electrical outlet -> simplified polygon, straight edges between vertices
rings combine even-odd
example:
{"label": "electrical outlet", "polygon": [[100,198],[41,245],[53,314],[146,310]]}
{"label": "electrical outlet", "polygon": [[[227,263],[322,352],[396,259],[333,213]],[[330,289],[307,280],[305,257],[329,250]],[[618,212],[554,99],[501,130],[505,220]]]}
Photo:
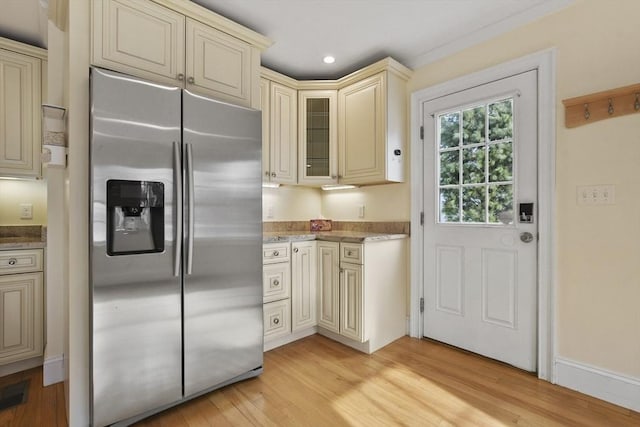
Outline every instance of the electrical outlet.
{"label": "electrical outlet", "polygon": [[270,219],[274,217],[274,210],[272,205],[268,205],[267,208],[267,218],[271,218]]}
{"label": "electrical outlet", "polygon": [[33,208],[32,204],[20,204],[20,219],[33,219]]}
{"label": "electrical outlet", "polygon": [[364,218],[365,216],[365,206],[363,205],[359,205],[358,208],[358,218]]}
{"label": "electrical outlet", "polygon": [[594,186],[577,186],[577,204],[582,206],[605,205],[611,205],[615,204],[615,185],[598,185]]}

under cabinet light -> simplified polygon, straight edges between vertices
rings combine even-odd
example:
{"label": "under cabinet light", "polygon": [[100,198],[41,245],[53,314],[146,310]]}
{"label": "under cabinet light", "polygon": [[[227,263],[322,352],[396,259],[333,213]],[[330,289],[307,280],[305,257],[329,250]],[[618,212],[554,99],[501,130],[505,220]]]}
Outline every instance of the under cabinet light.
{"label": "under cabinet light", "polygon": [[279,183],[263,182],[262,185],[263,188],[279,188],[280,186],[280,184]]}
{"label": "under cabinet light", "polygon": [[323,185],[321,186],[322,190],[328,191],[337,190],[341,190],[358,188],[358,187],[354,185],[350,185],[338,184],[336,185],[330,184],[328,185]]}

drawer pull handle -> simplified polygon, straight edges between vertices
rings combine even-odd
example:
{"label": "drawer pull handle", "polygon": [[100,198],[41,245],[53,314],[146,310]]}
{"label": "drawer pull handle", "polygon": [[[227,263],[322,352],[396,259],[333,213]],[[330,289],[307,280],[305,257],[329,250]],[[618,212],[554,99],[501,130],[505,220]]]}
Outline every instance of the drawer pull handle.
{"label": "drawer pull handle", "polygon": [[274,324],[277,325],[278,325],[280,321],[279,318],[274,318],[273,321]]}
{"label": "drawer pull handle", "polygon": [[17,263],[17,259],[15,258],[11,258],[8,260],[8,264],[11,266],[15,266]]}
{"label": "drawer pull handle", "polygon": [[347,256],[352,256],[353,254],[354,253],[350,250],[348,251],[347,252]]}
{"label": "drawer pull handle", "polygon": [[273,286],[275,287],[279,286],[280,282],[279,284],[279,279],[278,281],[277,279],[273,281]]}
{"label": "drawer pull handle", "polygon": [[275,257],[279,256],[279,251],[274,251],[273,254],[273,256],[277,256]]}
{"label": "drawer pull handle", "polygon": [[299,252],[299,248],[294,248],[293,252],[294,250],[294,253],[298,253]]}

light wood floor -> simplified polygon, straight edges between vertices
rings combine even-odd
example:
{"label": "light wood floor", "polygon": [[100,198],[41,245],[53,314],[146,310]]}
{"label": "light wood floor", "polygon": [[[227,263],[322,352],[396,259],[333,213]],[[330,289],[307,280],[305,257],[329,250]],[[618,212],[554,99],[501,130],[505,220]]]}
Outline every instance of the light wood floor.
{"label": "light wood floor", "polygon": [[[510,367],[439,343],[405,337],[371,355],[366,355],[317,335],[265,353],[265,371],[260,377],[232,385],[176,407],[141,422],[137,426],[195,427],[206,426],[502,426],[640,426],[640,414],[539,380],[533,375]],[[0,385],[18,382],[24,377],[32,377],[29,403],[0,412],[0,427],[65,426],[63,391],[62,384],[41,388],[41,370],[36,369],[0,379]]]}
{"label": "light wood floor", "polygon": [[355,351],[323,337],[316,335],[265,353],[264,373],[260,377],[235,384],[169,410],[139,423],[138,427],[248,426],[511,426],[640,426],[640,414],[539,380],[535,376],[500,363],[434,342],[405,337],[369,356]]}
{"label": "light wood floor", "polygon": [[0,378],[0,388],[12,384],[18,383],[26,379],[30,380],[27,402],[4,410],[0,411],[0,427],[63,427],[67,426],[63,382],[43,388],[42,368],[39,367]]}

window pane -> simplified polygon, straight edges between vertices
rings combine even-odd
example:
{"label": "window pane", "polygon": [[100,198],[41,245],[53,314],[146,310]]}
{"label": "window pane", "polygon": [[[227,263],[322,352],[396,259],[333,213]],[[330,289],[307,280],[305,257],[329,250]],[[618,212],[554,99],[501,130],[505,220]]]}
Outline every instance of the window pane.
{"label": "window pane", "polygon": [[505,143],[500,143],[489,146],[489,182],[511,181],[513,178],[513,163],[512,142],[507,142]]}
{"label": "window pane", "polygon": [[484,146],[468,148],[463,149],[463,184],[485,183],[485,153]]}
{"label": "window pane", "polygon": [[509,224],[513,223],[513,185],[495,185],[489,187],[489,201],[488,203],[489,223],[500,223]]}
{"label": "window pane", "polygon": [[471,187],[463,188],[463,198],[462,202],[463,216],[463,222],[485,222],[485,186],[478,186],[476,187]]}
{"label": "window pane", "polygon": [[513,128],[512,99],[508,99],[506,100],[489,105],[489,137],[490,141],[500,140],[513,137]]}
{"label": "window pane", "polygon": [[459,150],[454,150],[456,151],[451,151],[440,153],[440,185],[455,185],[459,183]]}
{"label": "window pane", "polygon": [[460,114],[458,112],[439,116],[440,122],[440,148],[445,148],[454,147],[459,145],[459,138],[460,134],[459,125]]}
{"label": "window pane", "polygon": [[460,222],[459,207],[459,191],[456,187],[452,189],[440,189],[440,222]]}
{"label": "window pane", "polygon": [[463,143],[464,145],[480,143],[484,142],[485,138],[485,106],[481,106],[463,111]]}

